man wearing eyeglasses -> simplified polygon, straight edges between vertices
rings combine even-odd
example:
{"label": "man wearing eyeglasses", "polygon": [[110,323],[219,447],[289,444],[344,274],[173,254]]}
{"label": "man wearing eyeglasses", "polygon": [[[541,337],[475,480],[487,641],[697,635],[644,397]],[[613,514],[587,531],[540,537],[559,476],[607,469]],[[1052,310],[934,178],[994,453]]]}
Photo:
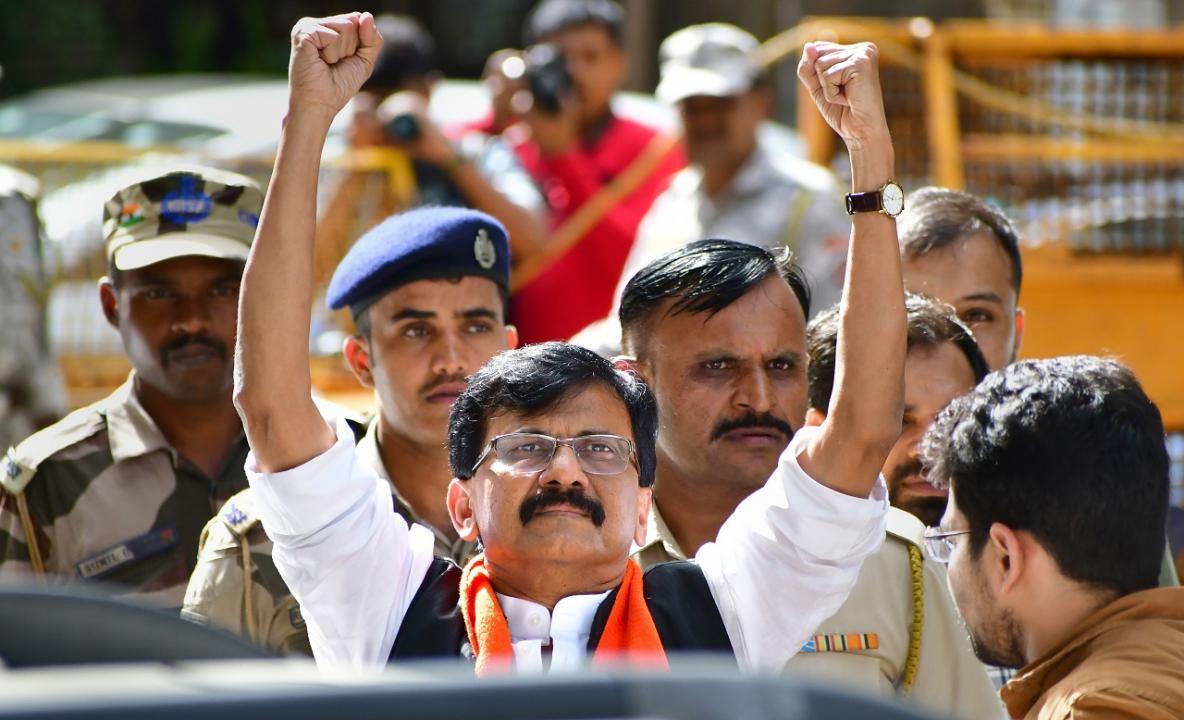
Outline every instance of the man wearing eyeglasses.
{"label": "man wearing eyeglasses", "polygon": [[1114,361],[1085,355],[1015,363],[988,376],[974,391],[953,401],[931,426],[921,451],[932,482],[949,489],[949,502],[940,527],[926,533],[931,555],[948,563],[948,582],[977,654],[984,663],[1021,670],[1000,692],[1012,718],[1179,718],[1184,695],[1184,588],[1157,587],[1169,490],[1169,465],[1161,416],[1130,370]]}
{"label": "man wearing eyeglasses", "polygon": [[381,44],[370,14],[354,14],[298,23],[293,32],[290,109],[257,239],[244,281],[240,354],[237,358],[236,399],[254,451],[247,465],[280,570],[302,606],[317,662],[327,666],[369,667],[394,658],[469,654],[479,675],[510,669],[558,672],[592,662],[619,660],[665,668],[676,650],[729,650],[744,669],[778,669],[848,594],[864,558],[882,543],[886,493],[877,472],[899,431],[904,348],[903,292],[893,219],[871,207],[900,212],[889,190],[894,161],[880,94],[875,46],[809,45],[798,70],[823,114],[849,145],[855,190],[849,201],[870,208],[853,222],[841,357],[860,357],[860,365],[841,364],[832,419],[817,431],[798,433],[768,483],[749,498],[693,563],[673,563],[643,575],[628,553],[644,536],[654,474],[655,405],[647,387],[591,352],[568,344],[545,344],[499,354],[471,377],[450,415],[448,511],[460,538],[481,540],[485,552],[462,569],[433,557],[431,533],[392,514],[389,490],[354,455],[352,437],[345,425],[329,426],[311,402],[306,341],[313,252],[313,207],[321,148],[333,116],[366,77]]}

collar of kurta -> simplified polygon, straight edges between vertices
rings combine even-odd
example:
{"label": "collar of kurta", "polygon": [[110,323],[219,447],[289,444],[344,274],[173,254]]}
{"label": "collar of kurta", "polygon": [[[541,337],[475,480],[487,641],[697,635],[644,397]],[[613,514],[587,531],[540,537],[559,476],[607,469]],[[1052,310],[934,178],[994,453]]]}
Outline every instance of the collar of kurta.
{"label": "collar of kurta", "polygon": [[[669,665],[657,630],[645,600],[642,573],[636,562],[627,559],[625,573],[593,655],[593,665],[618,664],[622,663],[652,668],[668,669]],[[507,619],[500,605],[483,555],[478,555],[465,567],[460,584],[460,601],[467,634],[476,660],[475,673],[480,677],[506,673],[513,668],[513,643]]]}
{"label": "collar of kurta", "polygon": [[1184,587],[1164,587],[1138,592],[1124,596],[1098,609],[1079,624],[1063,643],[1040,659],[1026,666],[1001,689],[1000,694],[1012,717],[1023,717],[1040,699],[1043,694],[1070,675],[1090,657],[1092,647],[1106,635],[1130,623],[1145,619],[1184,620]]}

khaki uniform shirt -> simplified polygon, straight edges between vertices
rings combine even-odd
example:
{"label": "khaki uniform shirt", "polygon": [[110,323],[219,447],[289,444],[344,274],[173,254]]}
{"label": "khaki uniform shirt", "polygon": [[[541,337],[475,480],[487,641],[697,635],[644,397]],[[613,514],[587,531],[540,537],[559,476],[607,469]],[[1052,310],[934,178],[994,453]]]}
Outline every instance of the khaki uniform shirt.
{"label": "khaki uniform shirt", "polygon": [[236,441],[218,475],[210,478],[171,447],[133,392],[133,377],[106,399],[76,411],[8,451],[0,478],[4,488],[0,522],[0,575],[8,576],[32,573],[30,548],[17,507],[17,494],[24,494],[47,575],[95,583],[98,591],[130,598],[160,607],[179,608],[196,558],[201,528],[226,499],[246,486],[244,464],[248,451],[245,436]]}
{"label": "khaki uniform shirt", "polygon": [[1031,720],[1084,720],[1110,718],[1166,720],[1184,717],[1184,589],[1173,587],[1147,590],[1124,596],[1092,613],[1061,645],[1026,667],[1001,690],[1011,716]]}
{"label": "khaki uniform shirt", "polygon": [[[197,565],[186,591],[182,615],[193,621],[213,624],[246,637],[262,645],[287,652],[311,654],[306,627],[298,605],[280,576],[272,559],[272,544],[259,520],[251,490],[245,490],[229,500],[219,514],[208,522],[203,532]],[[463,565],[477,552],[477,543],[451,539],[444,533],[432,528],[435,538],[435,554]],[[372,420],[355,453],[382,478],[391,481],[380,456],[377,443],[377,420]],[[408,521],[428,527],[397,492],[392,484],[395,511]],[[243,582],[248,569],[252,583]]]}
{"label": "khaki uniform shirt", "polygon": [[[898,696],[906,665],[914,617],[913,582],[909,546],[923,547],[923,526],[916,518],[896,508],[888,508],[888,536],[881,548],[864,562],[854,589],[837,613],[819,627],[813,639],[789,661],[783,672],[787,675],[839,683],[884,696]],[[921,564],[924,601],[920,652],[909,700],[944,717],[975,719],[1004,717],[1002,706],[981,663],[974,656],[947,589],[944,566],[926,557]],[[654,505],[652,509],[645,544],[632,555],[644,569],[661,562],[686,559]]]}

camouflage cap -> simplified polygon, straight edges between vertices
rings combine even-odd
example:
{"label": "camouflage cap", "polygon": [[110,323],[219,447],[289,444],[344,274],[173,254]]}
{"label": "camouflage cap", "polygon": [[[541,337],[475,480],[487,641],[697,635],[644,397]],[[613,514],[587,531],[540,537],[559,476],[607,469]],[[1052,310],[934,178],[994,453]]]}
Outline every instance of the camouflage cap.
{"label": "camouflage cap", "polygon": [[183,168],[144,180],[119,190],[104,206],[103,227],[108,259],[120,270],[131,270],[180,256],[201,256],[232,259],[246,259],[253,239],[263,201],[262,191],[254,181],[242,175],[206,168]]}

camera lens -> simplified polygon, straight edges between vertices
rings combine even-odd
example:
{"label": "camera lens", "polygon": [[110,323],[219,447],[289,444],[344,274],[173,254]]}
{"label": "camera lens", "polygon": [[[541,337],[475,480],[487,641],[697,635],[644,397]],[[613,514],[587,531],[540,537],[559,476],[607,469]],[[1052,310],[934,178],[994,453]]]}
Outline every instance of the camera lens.
{"label": "camera lens", "polygon": [[397,115],[388,123],[387,128],[388,133],[396,140],[409,141],[418,138],[420,134],[420,129],[419,124],[415,116],[411,114],[406,113]]}

